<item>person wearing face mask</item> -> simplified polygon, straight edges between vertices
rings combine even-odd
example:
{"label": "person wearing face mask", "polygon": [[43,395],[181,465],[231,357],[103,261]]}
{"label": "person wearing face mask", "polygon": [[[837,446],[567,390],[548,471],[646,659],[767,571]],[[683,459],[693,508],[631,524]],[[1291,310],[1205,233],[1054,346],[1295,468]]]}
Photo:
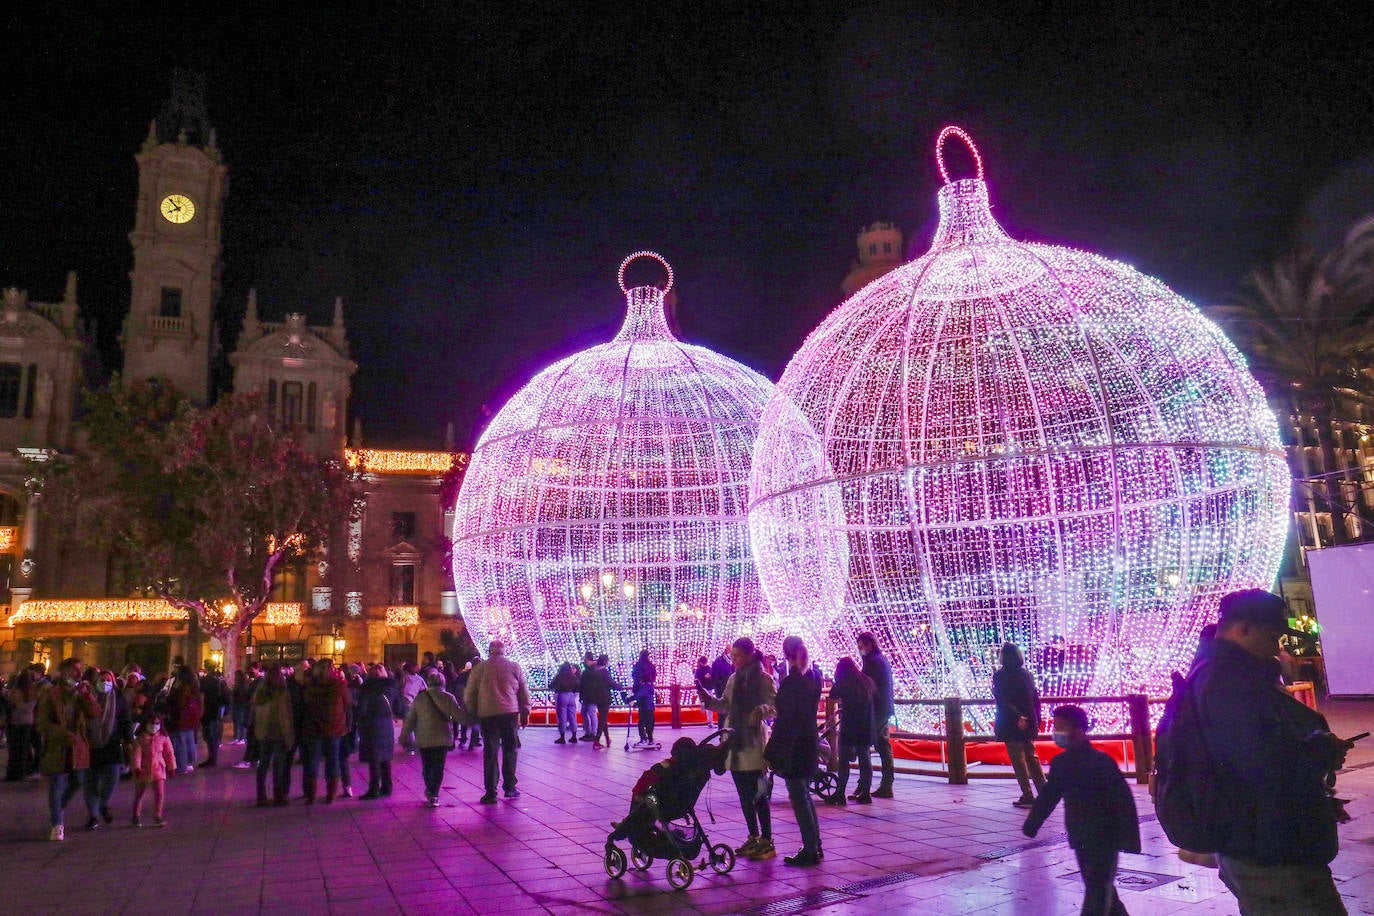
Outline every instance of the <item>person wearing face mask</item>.
{"label": "person wearing face mask", "polygon": [[86,830],[96,830],[102,820],[107,824],[113,823],[111,800],[119,781],[120,769],[125,761],[125,748],[133,737],[132,723],[124,696],[117,689],[113,672],[91,668],[87,674],[94,694],[96,713],[87,723],[91,757],[91,765],[84,787],[84,798],[89,817]]}
{"label": "person wearing face mask", "polygon": [[1141,848],[1137,815],[1133,797],[1115,761],[1107,754],[1092,747],[1087,735],[1089,724],[1086,712],[1079,706],[1066,705],[1053,709],[1053,739],[1065,751],[1052,760],[1049,777],[1035,800],[1023,827],[1025,835],[1033,838],[1061,798],[1065,801],[1065,827],[1086,889],[1081,913],[1085,916],[1121,916],[1127,912],[1113,886],[1120,852],[1140,853]]}
{"label": "person wearing face mask", "polygon": [[131,766],[136,786],[131,824],[135,827],[143,826],[141,816],[145,795],[151,790],[154,803],[153,827],[165,827],[164,813],[165,785],[167,778],[176,772],[176,761],[172,742],[163,729],[163,720],[155,713],[146,722],[133,743],[131,758]]}
{"label": "person wearing face mask", "polygon": [[89,685],[81,680],[83,665],[79,659],[69,657],[59,664],[58,678],[44,693],[39,702],[35,715],[36,726],[45,741],[41,770],[49,779],[50,841],[62,841],[65,835],[64,812],[68,803],[84,785],[91,763],[88,724],[98,711]]}

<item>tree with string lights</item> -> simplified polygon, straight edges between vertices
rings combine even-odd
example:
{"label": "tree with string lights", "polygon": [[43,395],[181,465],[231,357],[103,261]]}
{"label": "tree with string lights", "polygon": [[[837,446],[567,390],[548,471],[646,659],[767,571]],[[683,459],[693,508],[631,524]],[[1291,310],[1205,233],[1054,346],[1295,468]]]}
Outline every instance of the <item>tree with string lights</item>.
{"label": "tree with string lights", "polygon": [[85,424],[89,435],[85,448],[73,456],[58,456],[32,464],[31,487],[41,499],[48,521],[81,546],[108,553],[117,559],[122,577],[130,589],[154,595],[185,611],[223,645],[226,671],[238,668],[241,637],[269,603],[275,571],[293,555],[319,553],[361,510],[360,494],[352,473],[339,458],[315,456],[292,429],[272,424],[258,395],[233,395],[207,408],[197,408],[170,386],[153,380],[91,394]]}

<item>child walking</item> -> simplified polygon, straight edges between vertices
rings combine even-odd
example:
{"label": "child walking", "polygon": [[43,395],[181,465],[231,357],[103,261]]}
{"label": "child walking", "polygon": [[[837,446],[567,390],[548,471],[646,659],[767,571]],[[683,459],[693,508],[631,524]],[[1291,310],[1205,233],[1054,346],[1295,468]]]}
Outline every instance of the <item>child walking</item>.
{"label": "child walking", "polygon": [[1032,838],[1062,797],[1065,802],[1065,826],[1086,888],[1081,916],[1124,916],[1127,912],[1113,885],[1120,851],[1139,853],[1141,848],[1137,815],[1133,797],[1113,758],[1093,748],[1087,735],[1089,725],[1087,715],[1080,706],[1058,706],[1053,712],[1053,739],[1066,751],[1052,760],[1049,777],[1033,804],[1022,831]]}
{"label": "child walking", "polygon": [[136,784],[132,822],[133,827],[142,827],[141,815],[145,796],[151,789],[154,805],[153,827],[165,827],[164,813],[165,785],[167,778],[176,771],[175,754],[171,740],[164,732],[161,716],[155,714],[148,719],[134,740],[131,764],[132,774]]}

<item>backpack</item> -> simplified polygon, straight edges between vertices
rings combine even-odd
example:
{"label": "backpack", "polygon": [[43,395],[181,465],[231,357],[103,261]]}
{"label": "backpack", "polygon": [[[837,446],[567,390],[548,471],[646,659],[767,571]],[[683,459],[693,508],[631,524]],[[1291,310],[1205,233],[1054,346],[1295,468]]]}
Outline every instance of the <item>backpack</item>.
{"label": "backpack", "polygon": [[1169,840],[1181,849],[1202,853],[1219,852],[1230,832],[1228,821],[1230,809],[1222,787],[1226,785],[1226,775],[1220,771],[1208,749],[1205,723],[1198,707],[1198,699],[1193,683],[1176,672],[1172,674],[1174,690],[1166,705],[1157,730],[1154,783],[1152,787],[1158,819]]}

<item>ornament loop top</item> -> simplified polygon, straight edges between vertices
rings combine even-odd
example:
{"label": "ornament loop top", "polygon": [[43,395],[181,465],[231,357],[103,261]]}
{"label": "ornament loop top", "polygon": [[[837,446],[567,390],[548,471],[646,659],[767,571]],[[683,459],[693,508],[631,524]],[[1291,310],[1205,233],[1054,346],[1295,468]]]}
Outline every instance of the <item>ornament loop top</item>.
{"label": "ornament loop top", "polygon": [[979,152],[970,135],[958,126],[950,125],[943,128],[936,141],[936,155],[937,163],[943,182],[948,185],[951,181],[944,158],[944,146],[946,139],[952,136],[962,141],[973,157],[976,169],[975,179],[982,180],[984,176],[983,163]]}
{"label": "ornament loop top", "polygon": [[625,282],[625,270],[631,262],[642,257],[654,259],[660,263],[665,269],[667,276],[666,283],[660,290],[665,294],[671,289],[674,277],[672,268],[663,256],[654,251],[645,250],[631,253],[622,261],[618,273],[618,281],[621,291],[625,293],[629,292]]}

